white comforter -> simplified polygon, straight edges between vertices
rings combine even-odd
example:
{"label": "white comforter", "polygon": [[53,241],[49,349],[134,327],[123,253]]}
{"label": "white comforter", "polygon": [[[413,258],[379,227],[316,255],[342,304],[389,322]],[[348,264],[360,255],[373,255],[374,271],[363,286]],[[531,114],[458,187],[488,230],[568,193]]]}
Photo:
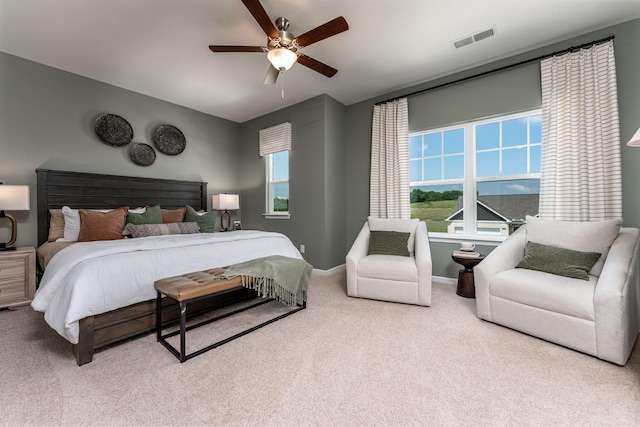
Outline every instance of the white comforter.
{"label": "white comforter", "polygon": [[47,267],[31,305],[35,310],[44,312],[47,323],[61,335],[74,344],[78,343],[78,321],[85,317],[106,312],[157,297],[153,283],[158,279],[206,269],[225,266],[269,255],[280,255],[297,258],[302,256],[287,237],[280,233],[244,230],[224,233],[209,233],[182,235],[172,235],[121,240],[78,243],[64,249],[54,256]]}

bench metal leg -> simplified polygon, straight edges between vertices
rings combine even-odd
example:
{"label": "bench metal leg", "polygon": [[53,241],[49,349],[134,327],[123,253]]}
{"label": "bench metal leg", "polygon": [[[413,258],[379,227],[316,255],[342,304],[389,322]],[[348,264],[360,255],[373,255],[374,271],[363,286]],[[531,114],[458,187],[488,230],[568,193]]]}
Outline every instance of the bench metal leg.
{"label": "bench metal leg", "polygon": [[186,360],[186,301],[180,301],[180,359],[179,357],[181,363]]}
{"label": "bench metal leg", "polygon": [[[201,326],[212,323],[275,300],[266,298],[256,303],[196,324],[188,327],[186,325],[187,304],[201,298],[211,297],[212,295],[180,301],[180,326],[179,330],[162,335],[161,314],[162,307],[161,302],[161,293],[158,291],[157,320],[157,340],[161,343],[175,356],[182,362],[234,340],[274,322],[306,308],[306,301],[304,301],[295,308],[289,311],[227,338],[201,349],[188,354],[186,352],[186,332]],[[179,351],[165,339],[180,334],[180,349]]]}
{"label": "bench metal leg", "polygon": [[157,292],[156,305],[156,335],[157,341],[161,341],[162,323],[162,299],[161,294],[158,290]]}

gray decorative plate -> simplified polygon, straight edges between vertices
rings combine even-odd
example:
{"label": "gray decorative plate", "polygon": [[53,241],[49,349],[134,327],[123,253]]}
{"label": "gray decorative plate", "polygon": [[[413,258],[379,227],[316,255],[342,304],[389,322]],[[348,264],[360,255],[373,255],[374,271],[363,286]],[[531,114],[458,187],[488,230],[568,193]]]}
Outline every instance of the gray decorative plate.
{"label": "gray decorative plate", "polygon": [[143,166],[147,166],[151,165],[155,162],[156,158],[156,153],[152,146],[142,143],[133,143],[130,149],[130,156],[133,162],[138,165]]}
{"label": "gray decorative plate", "polygon": [[94,124],[94,129],[99,139],[108,145],[117,146],[124,146],[130,143],[133,138],[133,130],[130,124],[123,118],[114,114],[104,113],[97,117]]}
{"label": "gray decorative plate", "polygon": [[153,141],[157,149],[162,153],[168,155],[177,155],[183,152],[186,146],[186,140],[182,132],[177,127],[170,125],[161,125],[155,129],[153,136]]}

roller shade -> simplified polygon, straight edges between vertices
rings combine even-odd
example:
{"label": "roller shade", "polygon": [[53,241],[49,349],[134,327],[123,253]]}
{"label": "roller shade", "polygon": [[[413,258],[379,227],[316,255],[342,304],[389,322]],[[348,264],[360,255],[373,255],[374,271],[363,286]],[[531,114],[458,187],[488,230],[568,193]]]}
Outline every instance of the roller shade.
{"label": "roller shade", "polygon": [[286,122],[275,126],[260,130],[259,134],[260,136],[260,156],[263,156],[286,150],[291,150],[291,123]]}

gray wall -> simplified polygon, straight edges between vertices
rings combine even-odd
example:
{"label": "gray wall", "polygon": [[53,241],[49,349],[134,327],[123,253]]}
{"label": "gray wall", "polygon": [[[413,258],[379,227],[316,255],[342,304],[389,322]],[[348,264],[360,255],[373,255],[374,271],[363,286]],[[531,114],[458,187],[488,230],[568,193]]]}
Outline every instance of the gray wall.
{"label": "gray wall", "polygon": [[541,107],[540,74],[539,64],[537,62],[495,74],[491,74],[476,80],[471,80],[431,91],[424,95],[409,97],[409,127],[411,131],[424,130],[472,120],[482,117],[488,117],[530,110]]}
{"label": "gray wall", "polygon": [[[306,246],[305,259],[317,268],[327,269],[344,263],[344,183],[345,179],[344,106],[325,94],[243,123],[241,134],[241,160],[242,168],[241,181],[243,190],[241,198],[242,218],[244,228],[278,231],[288,236],[298,249],[302,243]],[[290,219],[265,219],[262,215],[265,211],[265,160],[259,156],[259,130],[288,121],[292,124],[292,150],[290,154],[290,188],[289,201]]]}
{"label": "gray wall", "polygon": [[325,106],[325,116],[326,120],[325,133],[325,180],[326,184],[325,191],[325,226],[326,232],[325,259],[324,268],[334,267],[345,263],[345,254],[342,250],[346,231],[345,217],[347,168],[346,159],[346,107],[334,99],[327,96]]}
{"label": "gray wall", "polygon": [[[348,106],[347,111],[347,191],[346,222],[347,226],[346,251],[350,247],[368,214],[371,117],[374,103],[395,96],[406,94],[551,53],[573,46],[614,35],[619,101],[623,180],[624,217],[626,226],[640,227],[640,194],[636,188],[640,178],[640,149],[626,147],[626,143],[640,125],[640,56],[637,51],[640,38],[640,20],[635,20],[587,34],[516,56],[481,66],[473,69]],[[410,130],[421,130],[471,119],[541,107],[539,67],[536,63],[470,80],[466,82],[427,92],[409,99],[409,120]],[[433,242],[434,275],[454,278],[459,267],[451,261],[450,254],[455,244]],[[482,251],[486,253],[492,248],[484,247]]]}
{"label": "gray wall", "polygon": [[[18,246],[35,246],[37,242],[36,187],[36,168],[44,168],[123,175],[208,181],[209,202],[211,195],[220,192],[238,192],[240,188],[240,169],[239,124],[79,76],[0,52],[0,182],[7,184],[29,184],[31,191],[31,210],[27,212],[12,211],[18,222]],[[166,123],[174,125],[181,129],[187,140],[186,150],[178,156],[167,156],[158,152],[156,163],[147,167],[136,166],[129,158],[126,147],[114,147],[104,144],[95,136],[92,125],[96,117],[105,112],[117,114],[127,119],[134,129],[133,141],[152,144],[151,133],[157,125]],[[3,219],[0,223],[0,241],[6,242],[10,234],[9,222]]]}

